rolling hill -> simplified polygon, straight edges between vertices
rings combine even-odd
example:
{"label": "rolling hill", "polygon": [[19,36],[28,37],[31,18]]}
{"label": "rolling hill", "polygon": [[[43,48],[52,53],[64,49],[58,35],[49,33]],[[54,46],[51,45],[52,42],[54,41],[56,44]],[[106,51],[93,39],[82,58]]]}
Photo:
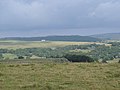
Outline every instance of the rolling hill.
{"label": "rolling hill", "polygon": [[92,35],[89,37],[100,38],[98,39],[109,40],[120,40],[120,33],[107,33],[105,34],[100,34]]}
{"label": "rolling hill", "polygon": [[74,41],[87,42],[94,42],[101,41],[101,39],[96,38],[88,36],[82,36],[72,35],[70,36],[53,36],[39,37],[15,37],[3,38],[0,40],[14,40],[27,41],[40,41],[44,40],[49,41]]}

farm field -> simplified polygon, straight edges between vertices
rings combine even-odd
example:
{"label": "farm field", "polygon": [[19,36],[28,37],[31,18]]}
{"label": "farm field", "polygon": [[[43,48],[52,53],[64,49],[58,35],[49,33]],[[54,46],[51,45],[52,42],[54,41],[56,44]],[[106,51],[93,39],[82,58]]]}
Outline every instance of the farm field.
{"label": "farm field", "polygon": [[63,63],[58,63],[47,61],[29,60],[27,61],[13,61],[7,62],[9,61],[0,62],[0,90],[119,90],[120,88],[120,67],[119,63],[111,63],[107,64],[97,63],[71,63],[67,62]]}
{"label": "farm field", "polygon": [[[73,42],[59,41],[44,41],[46,42],[38,41],[22,41],[8,40],[3,40],[5,41],[1,40],[0,41],[0,49],[16,49],[23,48],[21,49],[26,48],[42,48],[57,47],[63,47],[69,45],[82,45],[97,44],[102,45],[105,43],[93,42]],[[106,46],[110,46],[110,44],[105,44]]]}

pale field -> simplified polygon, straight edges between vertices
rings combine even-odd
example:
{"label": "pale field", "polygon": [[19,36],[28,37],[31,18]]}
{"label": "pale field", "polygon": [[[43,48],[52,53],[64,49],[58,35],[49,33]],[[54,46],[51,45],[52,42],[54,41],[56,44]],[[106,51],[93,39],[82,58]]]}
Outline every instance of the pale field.
{"label": "pale field", "polygon": [[45,41],[47,42],[35,41],[17,41],[11,40],[9,41],[0,41],[0,48],[3,49],[12,49],[27,48],[37,48],[42,47],[42,48],[57,47],[63,47],[69,45],[83,45],[96,44],[103,45],[103,44],[107,46],[110,46],[110,44],[101,43],[95,42],[71,42],[57,41],[47,41],[49,42]]}

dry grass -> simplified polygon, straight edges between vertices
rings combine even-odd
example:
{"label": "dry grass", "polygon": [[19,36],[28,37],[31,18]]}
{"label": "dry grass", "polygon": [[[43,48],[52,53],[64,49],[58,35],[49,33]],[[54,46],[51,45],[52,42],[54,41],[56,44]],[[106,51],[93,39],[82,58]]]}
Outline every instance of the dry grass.
{"label": "dry grass", "polygon": [[[9,41],[0,41],[0,48],[5,49],[11,49],[26,48],[36,48],[41,47],[45,48],[52,47],[61,47],[69,45],[81,45],[96,44],[100,44],[101,45],[105,43],[90,42],[71,42],[57,41],[46,42],[36,41],[11,41],[7,40]],[[109,44],[104,44],[107,46],[109,46]]]}
{"label": "dry grass", "polygon": [[116,63],[107,64],[91,63],[61,63],[47,62],[43,62],[37,63],[31,62],[33,63],[20,63],[22,64],[16,63],[1,63],[0,66],[0,90],[120,90],[120,64]]}

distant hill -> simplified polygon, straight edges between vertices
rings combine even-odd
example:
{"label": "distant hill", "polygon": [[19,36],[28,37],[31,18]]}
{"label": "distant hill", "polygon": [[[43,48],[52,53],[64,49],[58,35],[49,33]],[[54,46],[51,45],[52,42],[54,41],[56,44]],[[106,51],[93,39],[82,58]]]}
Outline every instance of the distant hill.
{"label": "distant hill", "polygon": [[89,37],[100,38],[98,39],[111,40],[120,40],[120,33],[108,33],[106,34],[102,34],[92,35]]}
{"label": "distant hill", "polygon": [[46,41],[44,40],[49,41],[75,41],[88,42],[94,42],[101,41],[101,40],[93,37],[87,36],[82,36],[73,35],[69,36],[53,36],[39,37],[14,37],[6,38],[2,38],[2,40],[15,40],[28,41]]}

